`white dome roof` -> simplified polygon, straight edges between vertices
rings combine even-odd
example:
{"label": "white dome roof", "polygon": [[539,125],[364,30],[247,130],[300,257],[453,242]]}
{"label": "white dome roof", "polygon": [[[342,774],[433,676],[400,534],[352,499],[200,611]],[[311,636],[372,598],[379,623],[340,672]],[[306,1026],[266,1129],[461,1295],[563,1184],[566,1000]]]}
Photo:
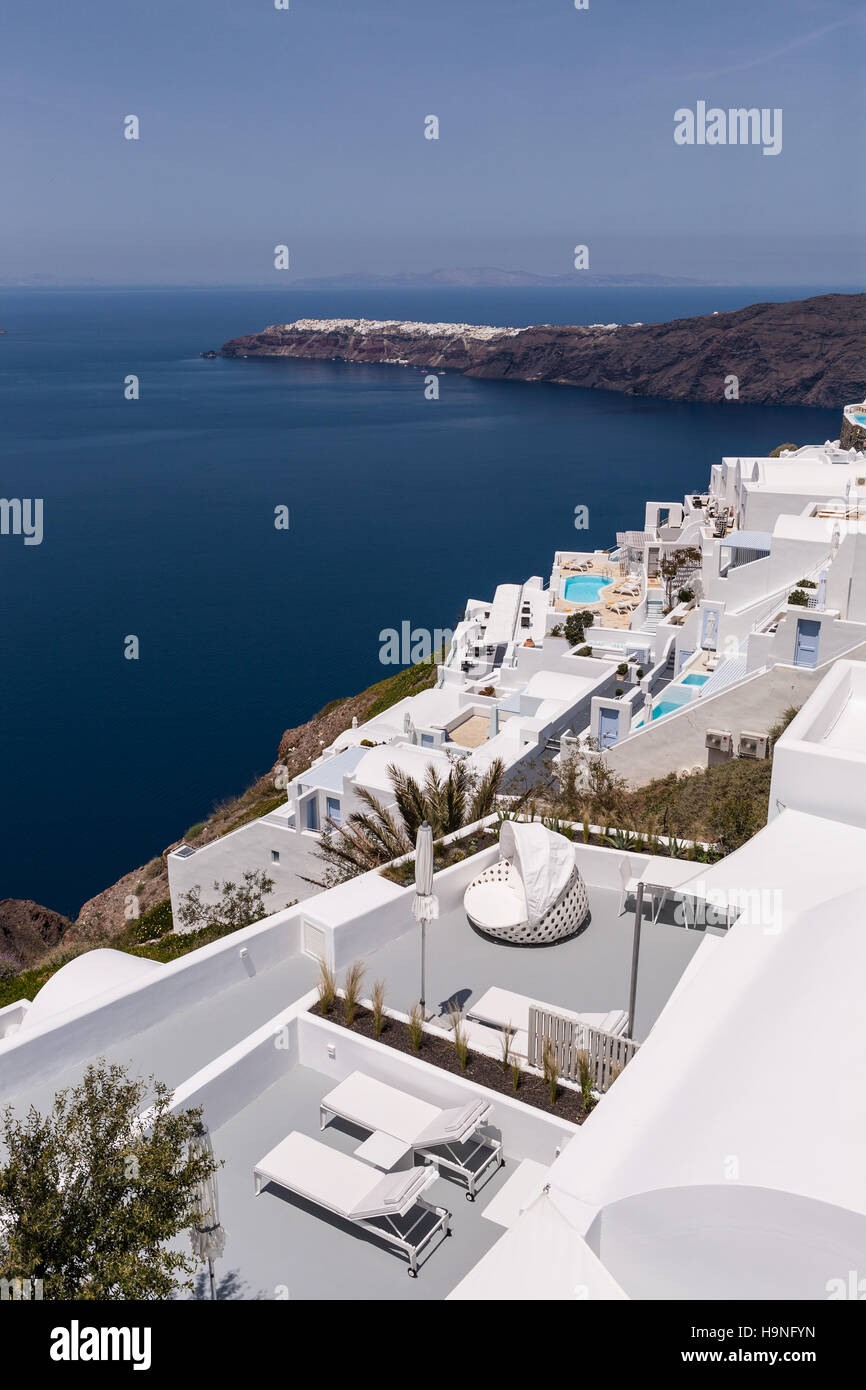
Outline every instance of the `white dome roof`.
{"label": "white dome roof", "polygon": [[160,969],[160,963],[111,949],[94,949],[75,958],[60,968],[39,991],[21,1023],[19,1031],[23,1032],[85,1002],[120,986],[138,983]]}

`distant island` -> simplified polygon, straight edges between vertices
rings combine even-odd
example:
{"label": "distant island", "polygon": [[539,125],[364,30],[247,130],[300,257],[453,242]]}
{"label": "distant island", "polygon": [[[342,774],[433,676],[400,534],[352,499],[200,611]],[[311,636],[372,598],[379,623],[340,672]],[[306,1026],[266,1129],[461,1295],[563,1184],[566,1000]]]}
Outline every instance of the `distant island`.
{"label": "distant island", "polygon": [[458,372],[474,378],[549,382],[656,398],[714,403],[727,398],[754,404],[782,404],[837,408],[840,402],[862,399],[866,374],[863,345],[866,340],[866,294],[830,294],[781,303],[762,302],[742,309],[655,324],[567,326],[535,325],[521,329],[477,325],[356,319],[302,319],[229,340],[216,355],[226,358],[281,357],[406,365],[432,372]]}
{"label": "distant island", "polygon": [[338,275],[311,277],[292,281],[293,288],[482,288],[517,287],[542,288],[546,287],[580,289],[598,287],[660,287],[701,285],[705,282],[683,277],[649,273],[601,273],[589,270],[552,275],[493,267],[456,267],[420,272],[394,272],[382,274],[361,271]]}

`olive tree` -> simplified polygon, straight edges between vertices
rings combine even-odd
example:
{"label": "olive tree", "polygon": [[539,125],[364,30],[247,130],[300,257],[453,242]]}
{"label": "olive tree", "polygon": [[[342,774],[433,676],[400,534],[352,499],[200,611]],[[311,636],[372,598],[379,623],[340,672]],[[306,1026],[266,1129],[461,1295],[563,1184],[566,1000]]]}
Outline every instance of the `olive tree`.
{"label": "olive tree", "polygon": [[172,1089],[155,1079],[132,1079],[122,1066],[99,1059],[77,1085],[58,1091],[46,1116],[32,1106],[22,1120],[8,1107],[0,1118],[0,1144],[5,1156],[0,1169],[0,1280],[42,1280],[44,1298],[64,1300],[166,1299],[178,1288],[191,1288],[197,1260],[172,1242],[196,1221],[199,1186],[217,1167],[213,1158],[192,1142],[201,1131],[201,1110],[170,1111]]}

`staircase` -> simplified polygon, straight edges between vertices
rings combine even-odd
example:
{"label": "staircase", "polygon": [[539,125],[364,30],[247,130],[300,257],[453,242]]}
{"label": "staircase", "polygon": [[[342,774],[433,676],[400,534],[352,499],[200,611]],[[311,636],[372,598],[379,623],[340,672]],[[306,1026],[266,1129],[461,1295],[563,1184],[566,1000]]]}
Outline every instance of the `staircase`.
{"label": "staircase", "polygon": [[648,596],[646,604],[646,615],[641,626],[642,630],[651,632],[655,632],[663,615],[663,601],[660,599],[650,599]]}
{"label": "staircase", "polygon": [[745,678],[748,673],[746,653],[741,653],[734,657],[726,658],[701,688],[699,699],[703,700],[713,695]]}

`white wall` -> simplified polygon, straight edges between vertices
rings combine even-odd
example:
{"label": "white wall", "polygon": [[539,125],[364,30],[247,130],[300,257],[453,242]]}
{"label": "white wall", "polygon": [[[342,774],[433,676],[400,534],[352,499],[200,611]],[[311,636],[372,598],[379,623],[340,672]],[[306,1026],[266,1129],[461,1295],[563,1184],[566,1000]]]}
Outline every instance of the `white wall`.
{"label": "white wall", "polygon": [[[214,882],[239,882],[245,871],[261,869],[274,881],[275,887],[264,899],[267,913],[271,914],[284,909],[288,904],[305,899],[320,891],[317,887],[305,882],[302,875],[320,879],[324,867],[315,854],[318,842],[316,837],[299,834],[283,825],[271,821],[265,816],[206,845],[184,858],[170,853],[167,857],[170,894],[176,929],[181,930],[178,912],[181,897],[196,885],[200,885],[202,901],[213,904],[221,896],[213,889]],[[271,850],[276,850],[281,857],[278,863],[273,863]]]}
{"label": "white wall", "polygon": [[[120,986],[24,1031],[13,1033],[0,1042],[0,1100],[47,1079],[72,1064],[94,1057],[118,1040],[136,1034],[249,977],[250,968],[260,972],[300,952],[300,907],[264,919],[159,968],[140,984]],[[249,952],[246,963],[239,955],[243,947]]]}
{"label": "white wall", "polygon": [[[859,662],[840,661],[830,670],[778,741],[774,757],[770,804],[771,820],[783,807],[866,828],[866,668]],[[863,712],[858,745],[856,720],[847,738],[824,742],[843,709],[852,705]]]}

